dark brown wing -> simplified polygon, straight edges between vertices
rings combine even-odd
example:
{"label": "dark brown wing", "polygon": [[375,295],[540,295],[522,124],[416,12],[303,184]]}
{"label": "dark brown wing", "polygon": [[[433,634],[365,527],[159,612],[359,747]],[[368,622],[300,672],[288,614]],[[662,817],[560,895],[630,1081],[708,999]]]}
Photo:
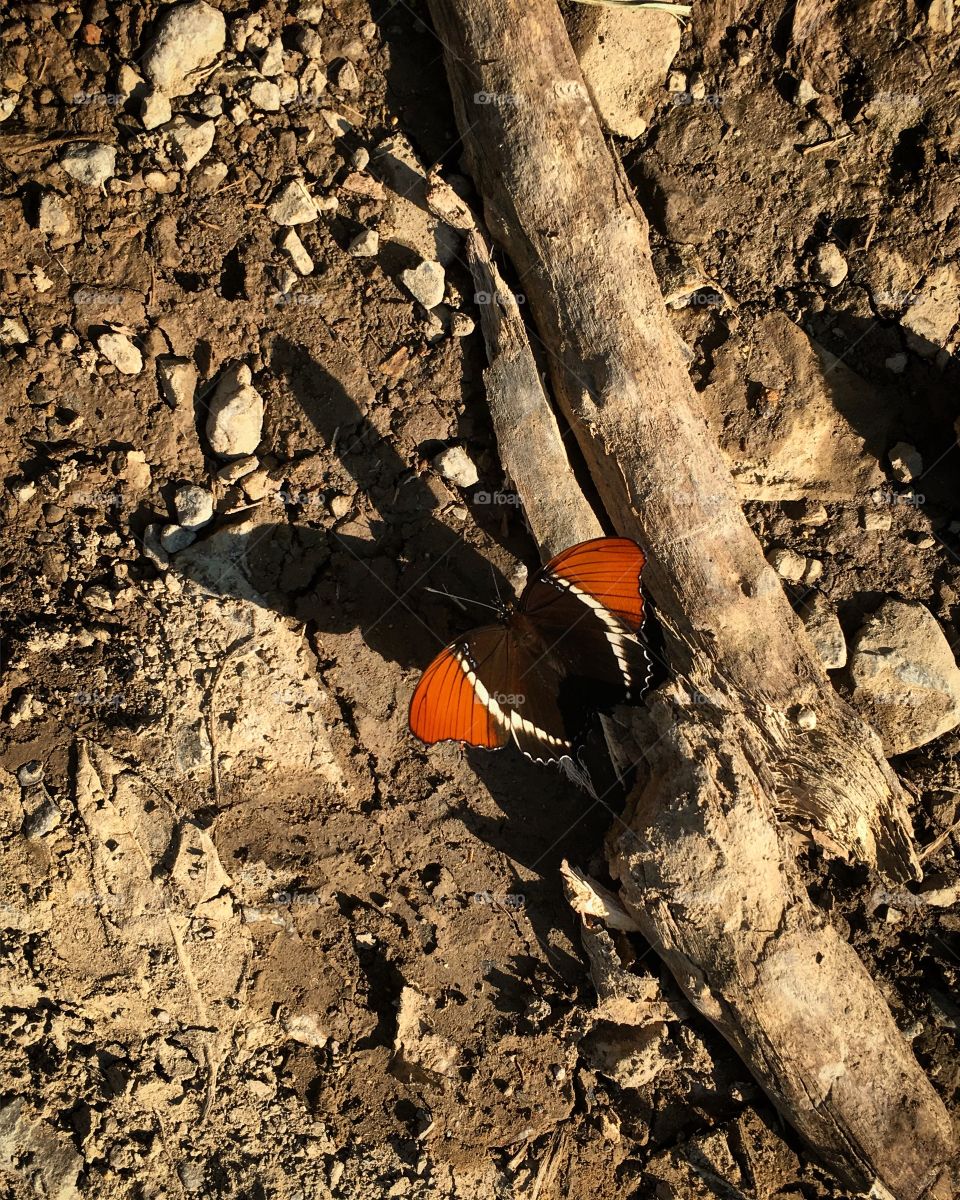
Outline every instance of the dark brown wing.
{"label": "dark brown wing", "polygon": [[547,563],[525,589],[519,607],[538,632],[554,660],[565,691],[581,697],[585,706],[602,711],[642,693],[650,679],[650,659],[637,634],[643,621],[643,601],[638,583],[645,557],[641,549],[628,538],[600,538],[574,546]]}

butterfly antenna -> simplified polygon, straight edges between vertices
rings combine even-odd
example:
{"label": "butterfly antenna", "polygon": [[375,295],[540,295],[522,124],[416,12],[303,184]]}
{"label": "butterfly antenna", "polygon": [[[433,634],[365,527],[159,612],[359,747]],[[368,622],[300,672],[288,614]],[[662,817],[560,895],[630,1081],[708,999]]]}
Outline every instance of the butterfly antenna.
{"label": "butterfly antenna", "polygon": [[488,564],[490,569],[494,589],[497,599],[497,607],[498,611],[503,611],[506,607],[503,602],[499,589],[498,580],[492,564]]}
{"label": "butterfly antenna", "polygon": [[431,593],[443,596],[458,603],[462,609],[464,603],[474,604],[491,610],[496,612],[499,611],[496,607],[485,602],[470,598],[456,595],[446,590],[441,590],[430,587],[425,587],[424,590]]}

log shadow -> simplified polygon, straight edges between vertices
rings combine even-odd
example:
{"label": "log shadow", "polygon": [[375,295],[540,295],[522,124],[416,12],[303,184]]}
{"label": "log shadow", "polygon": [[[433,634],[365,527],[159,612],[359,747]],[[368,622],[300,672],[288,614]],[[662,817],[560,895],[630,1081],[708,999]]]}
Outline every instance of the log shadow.
{"label": "log shadow", "polygon": [[[301,345],[277,338],[270,369],[286,382],[325,446],[331,449],[354,480],[371,514],[361,523],[349,516],[335,521],[319,498],[291,492],[277,520],[217,522],[212,531],[172,559],[171,569],[213,594],[241,599],[312,625],[320,634],[358,631],[375,654],[406,669],[423,668],[445,643],[484,619],[424,590],[428,586],[482,599],[512,592],[506,579],[460,534],[438,520],[436,496],[340,384]],[[479,783],[489,792],[503,816],[495,819],[464,805],[455,812],[472,832],[510,860],[537,874],[536,882],[513,883],[541,945],[567,986],[577,986],[583,977],[582,964],[557,948],[552,932],[560,926],[575,945],[578,939],[575,918],[563,900],[558,868],[564,856],[582,862],[584,846],[599,851],[613,812],[623,806],[615,788],[599,804],[553,767],[533,764],[511,746],[495,753],[468,749],[465,756]],[[422,760],[425,771],[435,750],[424,748],[410,735],[410,756]]]}

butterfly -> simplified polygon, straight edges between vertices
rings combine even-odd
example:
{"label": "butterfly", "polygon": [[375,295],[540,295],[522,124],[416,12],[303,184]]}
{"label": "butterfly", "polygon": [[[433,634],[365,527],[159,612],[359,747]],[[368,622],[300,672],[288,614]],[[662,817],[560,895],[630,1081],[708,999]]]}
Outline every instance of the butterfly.
{"label": "butterfly", "polygon": [[513,741],[528,757],[544,763],[572,757],[593,715],[640,695],[650,679],[650,660],[638,636],[645,611],[638,581],[646,556],[636,543],[627,538],[601,537],[569,547],[542,567],[527,585],[515,606],[501,609],[501,622],[474,629],[446,646],[425,670],[412,696],[409,711],[410,730],[427,745],[450,739],[493,750]]}

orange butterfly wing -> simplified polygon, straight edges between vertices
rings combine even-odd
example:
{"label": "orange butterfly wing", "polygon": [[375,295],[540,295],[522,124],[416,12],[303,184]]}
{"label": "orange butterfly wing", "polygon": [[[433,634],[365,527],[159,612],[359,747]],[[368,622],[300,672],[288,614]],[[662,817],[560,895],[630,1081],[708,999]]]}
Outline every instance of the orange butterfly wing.
{"label": "orange butterfly wing", "polygon": [[504,746],[509,738],[509,727],[498,720],[488,703],[486,689],[477,676],[471,662],[470,651],[475,642],[503,638],[507,632],[499,627],[489,627],[477,631],[442,650],[424,672],[411,699],[409,711],[409,725],[412,732],[425,743],[431,744],[444,740],[459,740],[475,746],[493,748]]}
{"label": "orange butterfly wing", "polygon": [[634,541],[626,538],[602,537],[580,543],[558,554],[545,565],[528,587],[520,604],[521,610],[528,594],[538,583],[554,575],[593,597],[636,632],[643,623],[643,601],[639,588],[639,575],[646,561],[644,553]]}

